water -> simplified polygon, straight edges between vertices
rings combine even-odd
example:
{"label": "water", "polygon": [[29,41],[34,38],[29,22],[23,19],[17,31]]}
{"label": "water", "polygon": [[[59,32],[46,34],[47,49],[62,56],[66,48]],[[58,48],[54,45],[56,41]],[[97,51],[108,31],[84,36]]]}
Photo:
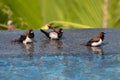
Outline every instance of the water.
{"label": "water", "polygon": [[[22,45],[24,44],[13,43],[10,41],[20,37],[18,36],[24,32],[25,31],[0,31],[0,80],[120,80],[120,75],[119,77],[120,71],[120,43],[120,39],[119,35],[120,33],[120,29],[72,29],[68,30],[64,30],[64,34],[61,40],[59,41],[53,41],[49,40],[39,31],[34,31],[35,33],[35,39],[33,43],[34,44]],[[80,45],[82,43],[84,43],[88,41],[93,35],[99,33],[97,32],[104,31],[106,34],[104,42],[102,46],[100,47],[92,47],[92,48]]]}

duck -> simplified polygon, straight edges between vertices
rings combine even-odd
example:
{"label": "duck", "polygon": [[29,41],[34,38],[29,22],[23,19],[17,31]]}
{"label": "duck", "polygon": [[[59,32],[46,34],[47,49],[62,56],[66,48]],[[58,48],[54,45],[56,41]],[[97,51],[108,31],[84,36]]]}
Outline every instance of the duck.
{"label": "duck", "polygon": [[63,29],[61,28],[55,28],[49,25],[49,27],[48,25],[49,29],[53,30],[49,32],[48,32],[42,29],[39,30],[46,35],[49,39],[54,40],[58,40],[62,37],[63,33]]}
{"label": "duck", "polygon": [[26,44],[31,43],[32,43],[35,35],[34,34],[33,30],[31,29],[29,29],[21,35],[20,36],[19,38],[14,40],[14,42],[18,42]]}
{"label": "duck", "polygon": [[106,33],[102,32],[100,32],[94,36],[87,42],[86,46],[96,47],[101,45],[104,39],[104,34]]}

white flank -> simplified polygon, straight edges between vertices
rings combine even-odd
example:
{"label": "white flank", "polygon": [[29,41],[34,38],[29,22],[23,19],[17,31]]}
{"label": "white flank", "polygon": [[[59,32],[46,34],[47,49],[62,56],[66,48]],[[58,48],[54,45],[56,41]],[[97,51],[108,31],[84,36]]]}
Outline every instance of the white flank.
{"label": "white flank", "polygon": [[58,34],[55,32],[50,32],[49,36],[50,36],[51,39],[58,39]]}
{"label": "white flank", "polygon": [[33,41],[31,40],[33,39],[31,39],[27,36],[25,40],[22,42],[25,44]]}
{"label": "white flank", "polygon": [[97,42],[94,42],[90,45],[94,46],[98,46],[102,44],[102,40],[101,39]]}

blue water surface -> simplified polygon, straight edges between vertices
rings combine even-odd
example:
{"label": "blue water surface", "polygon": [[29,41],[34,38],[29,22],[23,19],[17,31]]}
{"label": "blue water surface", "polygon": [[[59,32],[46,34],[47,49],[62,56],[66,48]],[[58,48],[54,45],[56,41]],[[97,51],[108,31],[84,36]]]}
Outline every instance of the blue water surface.
{"label": "blue water surface", "polygon": [[[31,44],[24,45],[24,44],[13,43],[10,41],[16,38],[25,31],[0,31],[0,80],[120,80],[120,75],[119,77],[120,71],[120,46],[118,46],[120,43],[119,32],[120,34],[120,29],[76,29],[70,30],[64,30],[64,34],[61,40],[59,41],[53,41],[49,40],[42,34],[38,31],[34,31],[35,33],[35,41]],[[106,32],[106,36],[103,45],[100,47],[88,47],[80,45],[80,43],[84,43],[91,38],[91,36],[101,31],[102,31]]]}

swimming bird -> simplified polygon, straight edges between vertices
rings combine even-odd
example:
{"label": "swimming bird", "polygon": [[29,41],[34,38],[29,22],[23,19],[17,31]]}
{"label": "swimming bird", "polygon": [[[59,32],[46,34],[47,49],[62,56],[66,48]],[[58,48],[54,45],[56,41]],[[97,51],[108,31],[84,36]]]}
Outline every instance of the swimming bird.
{"label": "swimming bird", "polygon": [[106,33],[102,32],[99,32],[98,34],[94,36],[87,42],[86,46],[94,46],[92,47],[100,46],[102,43],[104,39],[104,34]]}
{"label": "swimming bird", "polygon": [[33,41],[34,37],[34,33],[32,29],[28,29],[25,33],[22,34],[19,38],[14,40],[14,42],[18,42],[26,44],[34,42]]}
{"label": "swimming bird", "polygon": [[45,34],[48,38],[54,40],[58,40],[62,37],[63,33],[63,30],[64,29],[60,28],[55,29],[51,27],[52,31],[48,32],[44,30],[40,29],[41,32]]}
{"label": "swimming bird", "polygon": [[8,28],[7,26],[8,30],[16,30],[16,28],[13,24],[13,21],[11,20],[9,20],[7,24]]}

